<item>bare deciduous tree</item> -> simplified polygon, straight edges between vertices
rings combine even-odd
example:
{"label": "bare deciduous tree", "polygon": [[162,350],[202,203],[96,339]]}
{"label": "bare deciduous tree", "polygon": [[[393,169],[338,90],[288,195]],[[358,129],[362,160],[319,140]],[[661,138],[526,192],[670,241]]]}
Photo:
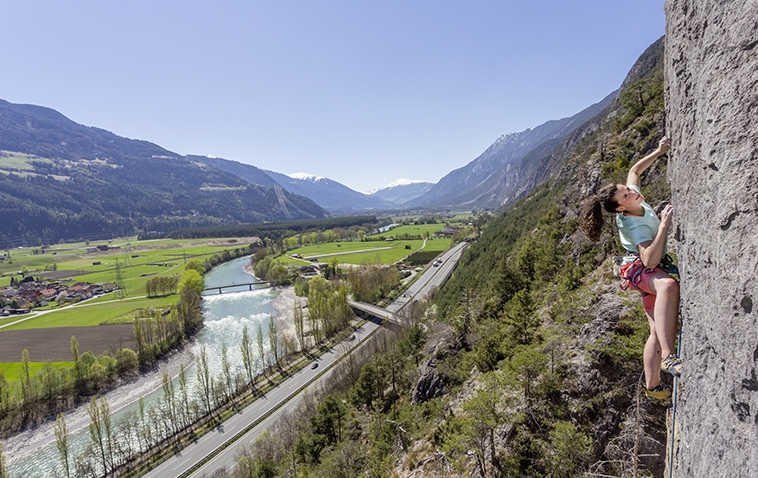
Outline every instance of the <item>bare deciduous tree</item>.
{"label": "bare deciduous tree", "polygon": [[60,455],[62,465],[63,465],[66,477],[70,478],[69,452],[68,435],[64,414],[60,413],[57,417],[54,427],[54,433],[56,441],[56,445]]}

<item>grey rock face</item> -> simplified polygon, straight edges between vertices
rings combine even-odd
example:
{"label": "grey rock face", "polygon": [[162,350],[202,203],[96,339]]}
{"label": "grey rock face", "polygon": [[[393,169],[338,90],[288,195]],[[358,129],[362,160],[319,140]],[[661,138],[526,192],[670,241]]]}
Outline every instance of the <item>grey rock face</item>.
{"label": "grey rock face", "polygon": [[758,299],[758,2],[747,0],[728,2],[667,0],[665,8],[667,19],[665,71],[667,102],[667,131],[673,142],[669,174],[673,195],[675,236],[680,261],[683,322],[682,356],[684,363],[677,420],[681,442],[674,465],[677,477],[758,476],[758,307],[753,305]]}
{"label": "grey rock face", "polygon": [[446,359],[451,354],[454,346],[449,335],[438,339],[429,345],[429,350],[432,356],[425,365],[411,395],[411,401],[413,404],[425,401],[445,395],[448,391],[446,387],[447,379],[446,375],[439,370],[438,365]]}
{"label": "grey rock face", "polygon": [[447,391],[445,386],[446,382],[446,378],[437,371],[437,360],[432,357],[427,363],[412,393],[411,402],[413,404],[426,401],[444,395]]}

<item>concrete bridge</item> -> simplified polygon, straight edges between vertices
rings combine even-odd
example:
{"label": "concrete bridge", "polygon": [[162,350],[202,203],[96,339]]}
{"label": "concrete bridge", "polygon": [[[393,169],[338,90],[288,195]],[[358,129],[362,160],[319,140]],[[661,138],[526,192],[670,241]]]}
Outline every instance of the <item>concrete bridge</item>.
{"label": "concrete bridge", "polygon": [[[247,286],[249,290],[253,290],[253,285],[266,285],[266,287],[270,287],[270,283],[266,281],[257,281],[255,282],[242,283],[236,284],[238,283],[228,285],[208,287],[203,290],[206,291],[213,291],[218,290],[218,294],[222,294],[224,289],[243,287]],[[234,292],[239,292],[238,290]],[[255,288],[258,289],[258,287]]]}
{"label": "concrete bridge", "polygon": [[374,317],[387,321],[395,325],[399,325],[401,321],[399,317],[394,313],[384,308],[371,304],[349,300],[348,303],[353,309]]}

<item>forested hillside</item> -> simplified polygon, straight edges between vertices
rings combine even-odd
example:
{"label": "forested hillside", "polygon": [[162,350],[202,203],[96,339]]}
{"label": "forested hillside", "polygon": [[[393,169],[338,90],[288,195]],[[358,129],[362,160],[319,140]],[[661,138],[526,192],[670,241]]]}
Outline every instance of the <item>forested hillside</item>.
{"label": "forested hillside", "polygon": [[33,245],[56,242],[63,239],[99,239],[133,234],[142,231],[168,231],[176,229],[281,220],[325,217],[328,213],[310,200],[275,188],[250,184],[235,175],[173,153],[151,143],[123,138],[106,131],[76,124],[54,110],[30,105],[16,105],[0,100],[0,235],[0,246]]}
{"label": "forested hillside", "polygon": [[[654,148],[664,132],[662,38],[648,49],[633,68],[616,101],[587,127],[544,157],[554,173],[526,197],[488,222],[480,238],[471,245],[454,275],[433,300],[407,313],[407,325],[392,338],[378,339],[377,352],[352,379],[330,387],[331,395],[300,410],[253,446],[249,454],[241,458],[234,476],[435,476],[576,476],[589,471],[595,476],[661,476],[665,449],[665,408],[640,401],[642,351],[648,328],[637,293],[620,292],[610,270],[610,256],[621,251],[614,231],[609,228],[599,243],[590,243],[578,230],[579,203],[606,182],[623,180],[630,164]],[[645,199],[655,206],[670,195],[665,178],[666,158],[661,158],[643,179]]]}

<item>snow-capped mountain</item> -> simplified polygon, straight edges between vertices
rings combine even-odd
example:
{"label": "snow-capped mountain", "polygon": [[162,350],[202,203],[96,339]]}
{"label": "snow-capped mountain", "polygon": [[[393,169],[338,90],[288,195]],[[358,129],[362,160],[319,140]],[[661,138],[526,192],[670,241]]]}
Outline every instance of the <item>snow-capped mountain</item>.
{"label": "snow-capped mountain", "polygon": [[401,178],[380,189],[369,192],[372,197],[376,197],[388,201],[394,205],[399,207],[405,203],[421,196],[431,189],[435,185],[433,183],[417,180],[412,180]]}
{"label": "snow-capped mountain", "polygon": [[266,170],[265,172],[286,190],[290,192],[299,191],[301,195],[306,196],[328,211],[333,214],[342,214],[366,211],[376,211],[392,209],[395,205],[379,197],[369,196],[354,190],[336,181],[308,173],[284,174]]}
{"label": "snow-capped mountain", "polygon": [[286,174],[288,177],[299,180],[306,181],[317,182],[323,180],[328,180],[328,178],[311,174],[300,172],[301,173]]}

